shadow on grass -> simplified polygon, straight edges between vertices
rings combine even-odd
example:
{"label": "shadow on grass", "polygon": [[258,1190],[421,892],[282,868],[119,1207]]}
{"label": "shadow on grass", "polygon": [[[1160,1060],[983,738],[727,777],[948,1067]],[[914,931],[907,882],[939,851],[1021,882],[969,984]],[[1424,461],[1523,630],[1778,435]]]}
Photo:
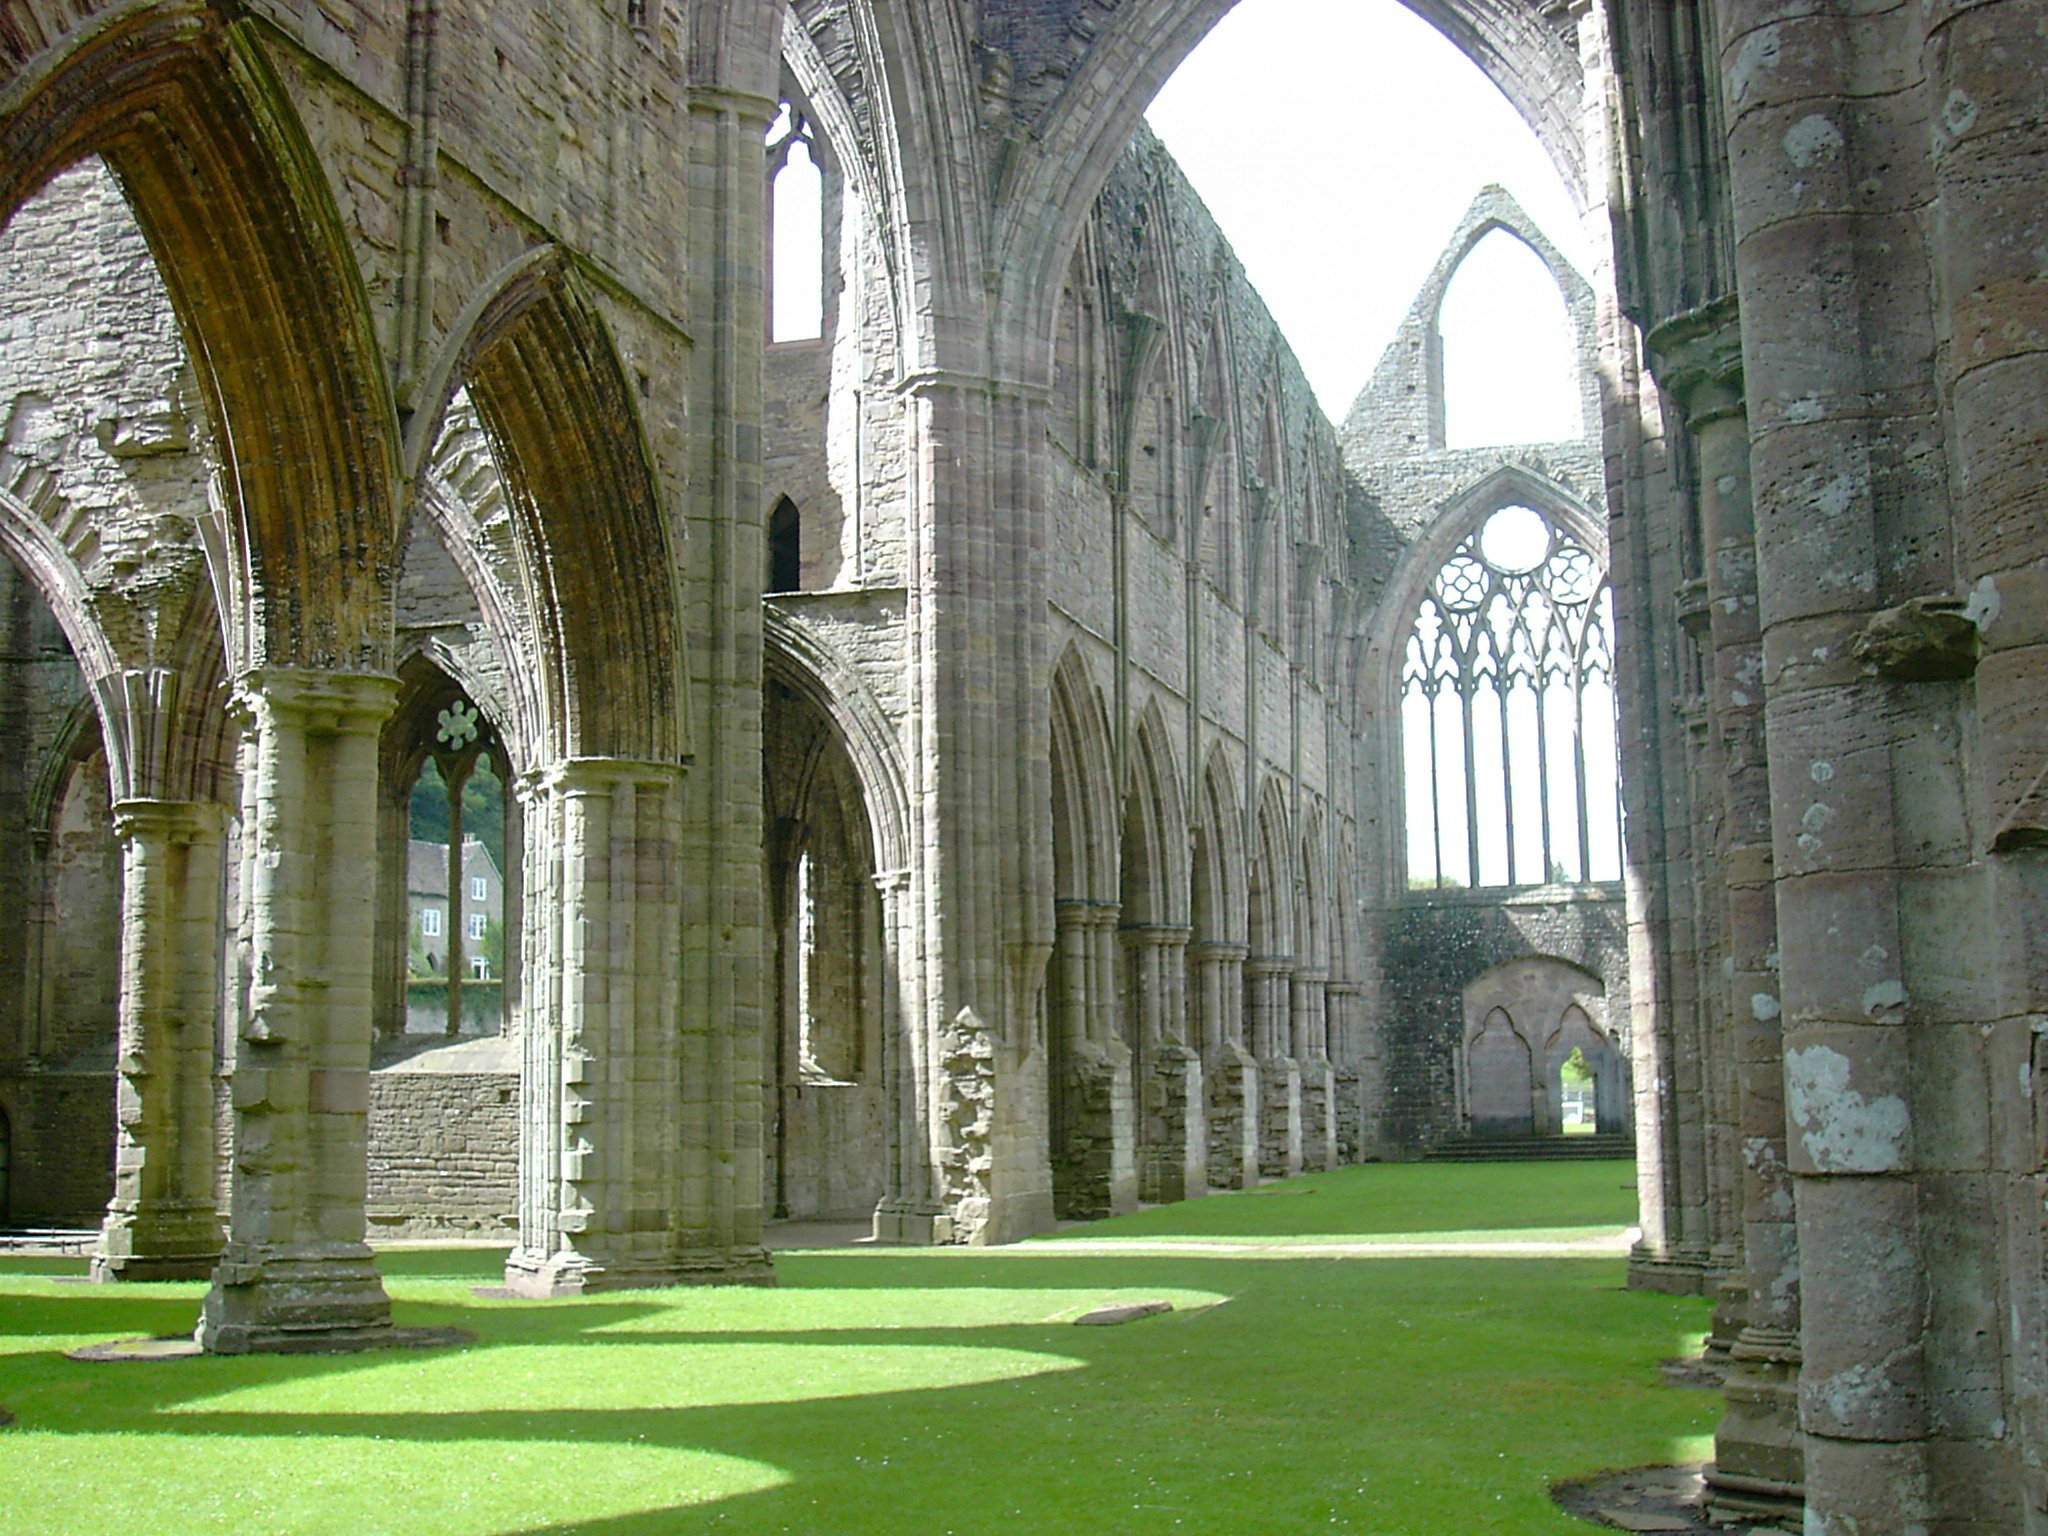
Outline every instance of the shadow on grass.
{"label": "shadow on grass", "polygon": [[[240,1446],[234,1461],[273,1469],[357,1462],[398,1480],[398,1500],[357,1528],[647,1536],[698,1529],[774,1532],[1164,1531],[1557,1532],[1547,1490],[1556,1477],[1621,1460],[1655,1460],[1676,1433],[1711,1420],[1713,1404],[1660,1387],[1655,1362],[1698,1325],[1704,1306],[1609,1292],[1611,1262],[1472,1264],[1458,1260],[1248,1262],[1231,1258],[1041,1257],[878,1251],[786,1257],[782,1291],[643,1293],[562,1303],[474,1300],[449,1273],[400,1281],[400,1322],[461,1325],[480,1337],[470,1349],[396,1356],[215,1358],[162,1365],[84,1366],[40,1354],[0,1356],[1,1396],[30,1429],[121,1452],[124,1475],[173,1498],[197,1445]],[[539,1486],[573,1491],[596,1455],[615,1484],[578,1514],[536,1501],[521,1519],[457,1526],[405,1483],[504,1464]],[[65,1288],[62,1294],[10,1295],[0,1312],[18,1335],[153,1331],[168,1307],[189,1327],[191,1298]],[[1099,1330],[1048,1320],[1049,1305],[1144,1291],[1232,1295],[1232,1305]],[[321,1506],[322,1528],[347,1528],[348,1512]],[[640,1392],[671,1405],[600,1400]]]}

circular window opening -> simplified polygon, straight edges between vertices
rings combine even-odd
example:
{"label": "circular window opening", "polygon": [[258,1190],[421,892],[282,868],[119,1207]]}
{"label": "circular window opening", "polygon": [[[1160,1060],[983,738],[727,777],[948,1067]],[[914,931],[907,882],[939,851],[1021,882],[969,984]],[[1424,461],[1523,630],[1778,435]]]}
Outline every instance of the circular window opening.
{"label": "circular window opening", "polygon": [[1528,507],[1510,506],[1497,511],[1484,524],[1480,537],[1480,549],[1487,561],[1503,573],[1517,575],[1528,573],[1544,563],[1550,552],[1552,535],[1548,522]]}

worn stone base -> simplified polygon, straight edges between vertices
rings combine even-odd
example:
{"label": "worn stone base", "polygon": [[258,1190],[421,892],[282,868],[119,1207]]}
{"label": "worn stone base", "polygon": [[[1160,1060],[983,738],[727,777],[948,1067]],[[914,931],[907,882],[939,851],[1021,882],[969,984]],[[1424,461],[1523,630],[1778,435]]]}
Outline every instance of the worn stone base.
{"label": "worn stone base", "polygon": [[369,1249],[360,1243],[317,1250],[239,1250],[232,1245],[214,1272],[214,1285],[204,1300],[196,1339],[210,1353],[292,1352],[383,1346],[366,1342],[391,1331],[390,1303]]}
{"label": "worn stone base", "polygon": [[1163,1047],[1145,1085],[1141,1107],[1145,1132],[1139,1167],[1139,1199],[1156,1204],[1177,1201],[1207,1193],[1207,1129],[1202,1069],[1198,1055],[1182,1047]]}
{"label": "worn stone base", "polygon": [[775,1285],[776,1279],[768,1252],[757,1245],[726,1250],[686,1250],[661,1260],[633,1259],[605,1262],[570,1250],[543,1258],[515,1249],[506,1263],[505,1291],[520,1299],[554,1299],[626,1290],[655,1289],[697,1284]]}
{"label": "worn stone base", "polygon": [[202,1206],[180,1207],[156,1206],[136,1212],[109,1208],[90,1257],[90,1275],[94,1282],[196,1280],[209,1279],[222,1256],[225,1242],[217,1214],[210,1202]]}
{"label": "worn stone base", "polygon": [[1708,1508],[1717,1520],[1784,1523],[1788,1529],[1799,1529],[1804,1499],[1804,1451],[1798,1416],[1799,1351],[1797,1338],[1774,1331],[1747,1329],[1732,1349],[1724,1390],[1726,1409],[1715,1435],[1716,1462],[1706,1470]]}
{"label": "worn stone base", "polygon": [[1740,1536],[1753,1527],[1716,1524],[1706,1511],[1703,1498],[1703,1466],[1691,1465],[1641,1467],[1558,1484],[1551,1489],[1552,1500],[1573,1516],[1613,1529],[1643,1533],[1684,1533],[1688,1536]]}
{"label": "worn stone base", "polygon": [[953,1233],[950,1214],[933,1207],[896,1203],[884,1199],[873,1214],[872,1236],[877,1244],[908,1246],[930,1246],[950,1242]]}
{"label": "worn stone base", "polygon": [[1673,1295],[1693,1296],[1710,1294],[1719,1282],[1718,1273],[1711,1269],[1704,1255],[1679,1253],[1653,1255],[1638,1249],[1630,1254],[1625,1283],[1626,1289]]}
{"label": "worn stone base", "polygon": [[1321,1058],[1311,1058],[1300,1062],[1302,1106],[1302,1164],[1305,1170],[1329,1170],[1338,1166],[1337,1091],[1334,1071],[1329,1061]]}
{"label": "worn stone base", "polygon": [[1360,1074],[1354,1069],[1339,1066],[1334,1072],[1334,1137],[1338,1164],[1347,1166],[1361,1162],[1365,1151],[1363,1084]]}
{"label": "worn stone base", "polygon": [[1207,1183],[1211,1188],[1228,1189],[1251,1187],[1259,1182],[1260,1089],[1258,1067],[1248,1055],[1230,1049],[1209,1078],[1206,1096],[1209,1110]]}
{"label": "worn stone base", "polygon": [[1054,1213],[1062,1220],[1094,1220],[1135,1210],[1138,1203],[1138,1176],[1135,1143],[1135,1106],[1128,1055],[1118,1046],[1115,1054],[1078,1056],[1069,1066],[1059,1087],[1067,1106],[1065,1145],[1052,1148]]}
{"label": "worn stone base", "polygon": [[1291,1058],[1271,1058],[1258,1062],[1261,1106],[1258,1164],[1262,1178],[1275,1179],[1296,1176],[1303,1168],[1302,1078],[1299,1064]]}

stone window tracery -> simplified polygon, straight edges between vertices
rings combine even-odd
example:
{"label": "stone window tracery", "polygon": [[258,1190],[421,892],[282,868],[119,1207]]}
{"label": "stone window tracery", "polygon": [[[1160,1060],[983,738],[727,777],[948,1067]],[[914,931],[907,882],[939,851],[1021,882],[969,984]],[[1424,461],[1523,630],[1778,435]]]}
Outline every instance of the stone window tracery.
{"label": "stone window tracery", "polygon": [[1599,557],[1557,521],[1528,506],[1507,505],[1494,512],[1456,547],[1424,592],[1405,646],[1401,685],[1411,886],[1510,885],[1619,879],[1620,827],[1613,673],[1614,624],[1611,592]]}

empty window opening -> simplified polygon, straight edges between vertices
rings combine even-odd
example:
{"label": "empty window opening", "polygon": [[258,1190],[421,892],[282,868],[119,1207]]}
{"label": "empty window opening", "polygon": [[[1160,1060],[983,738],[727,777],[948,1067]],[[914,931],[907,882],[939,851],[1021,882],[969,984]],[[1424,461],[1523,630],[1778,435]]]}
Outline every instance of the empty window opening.
{"label": "empty window opening", "polygon": [[766,590],[772,593],[802,591],[802,519],[798,508],[786,495],[777,501],[770,515],[767,537],[768,567]]}
{"label": "empty window opening", "polygon": [[505,903],[508,815],[501,745],[488,721],[470,700],[451,690],[444,704],[427,711],[432,739],[408,796],[407,900],[409,908],[405,1026],[408,1033],[499,1033],[505,1025]]}
{"label": "empty window opening", "polygon": [[823,204],[824,184],[812,131],[804,115],[785,101],[768,134],[768,172],[771,185],[769,231],[769,338],[771,342],[810,340],[822,337],[824,282]]}
{"label": "empty window opening", "polygon": [[1564,298],[1550,269],[1522,239],[1496,228],[1479,240],[1461,263],[1444,294],[1439,313],[1446,448],[1573,440],[1584,436],[1576,344]]}
{"label": "empty window opening", "polygon": [[1594,553],[1546,515],[1522,505],[1496,511],[1458,546],[1427,589],[1408,640],[1402,677],[1402,712],[1410,884],[1414,887],[1527,885],[1620,879],[1620,812],[1613,670],[1613,598]]}

